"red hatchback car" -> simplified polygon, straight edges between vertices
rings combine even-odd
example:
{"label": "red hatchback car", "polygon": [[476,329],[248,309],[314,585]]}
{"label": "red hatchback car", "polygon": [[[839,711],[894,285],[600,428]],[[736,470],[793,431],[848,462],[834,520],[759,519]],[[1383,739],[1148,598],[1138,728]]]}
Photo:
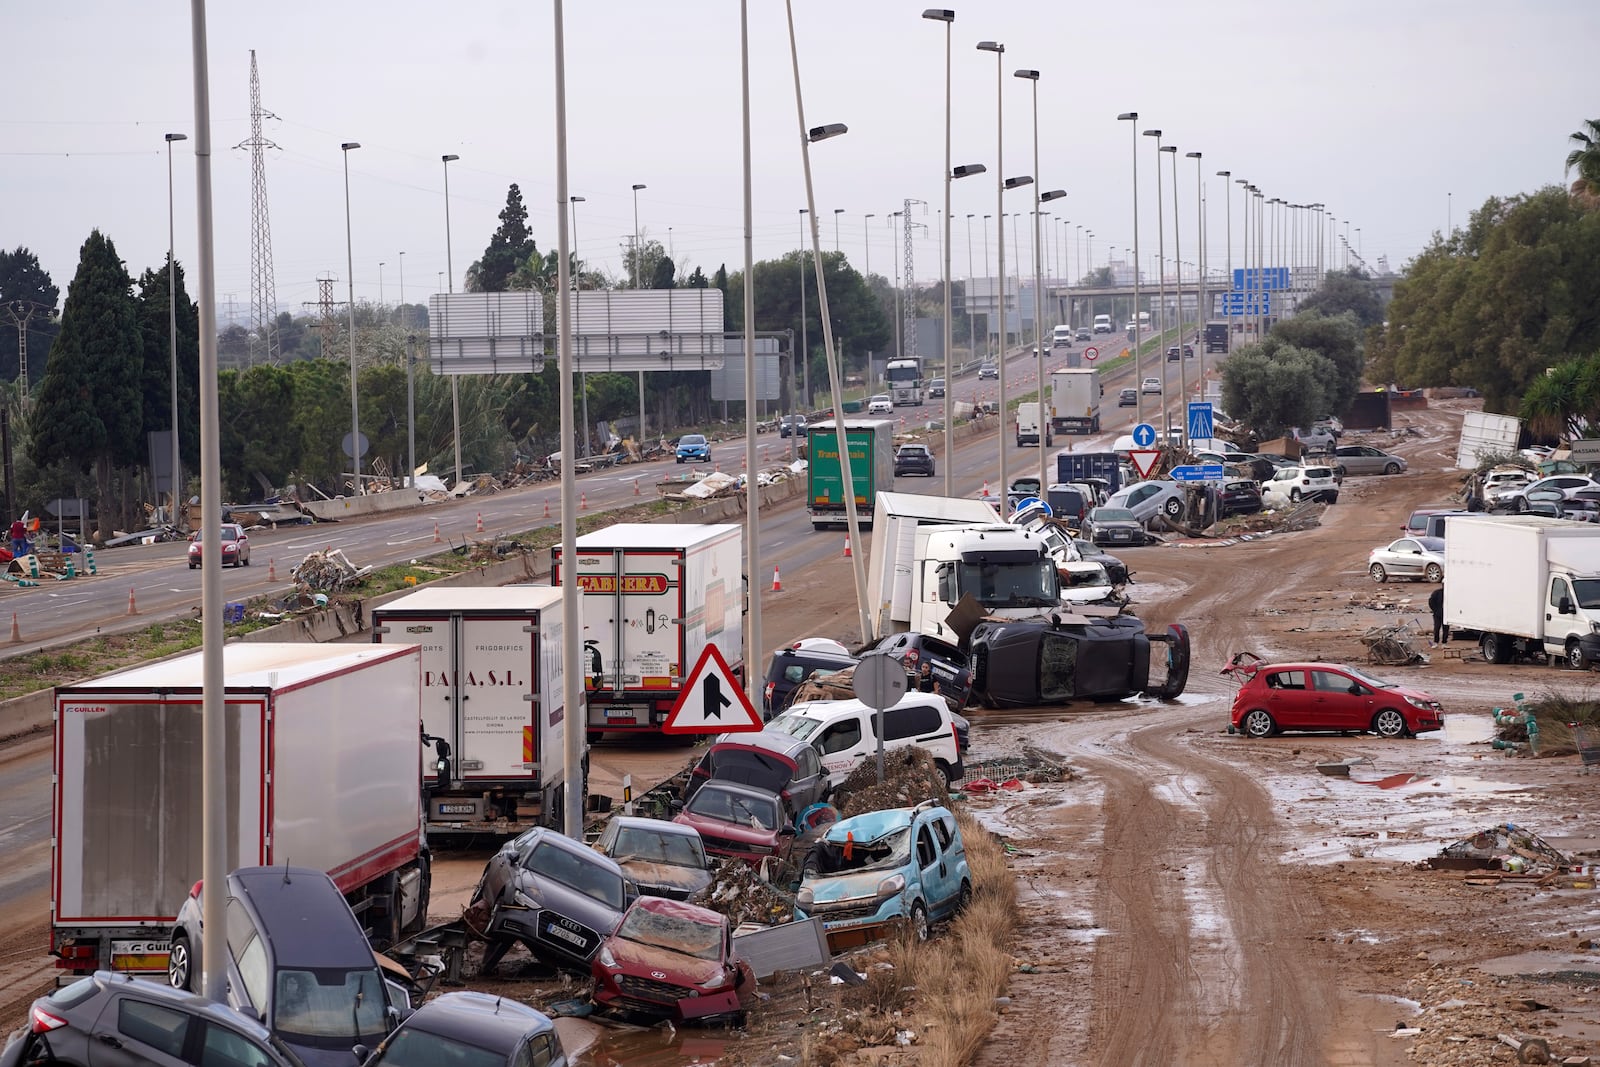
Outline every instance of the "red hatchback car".
{"label": "red hatchback car", "polygon": [[616,931],[603,942],[593,962],[594,1000],[600,1007],[668,1016],[680,1020],[720,1018],[738,1019],[754,997],[757,979],[748,963],[734,954],[728,917],[720,913],[684,902],[644,895],[629,907]]}
{"label": "red hatchback car", "polygon": [[1221,673],[1244,679],[1232,705],[1230,730],[1254,738],[1267,737],[1284,730],[1375,733],[1388,739],[1442,729],[1443,711],[1439,701],[1423,691],[1379,679],[1351,666],[1323,663],[1263,663],[1248,654],[1237,655]]}

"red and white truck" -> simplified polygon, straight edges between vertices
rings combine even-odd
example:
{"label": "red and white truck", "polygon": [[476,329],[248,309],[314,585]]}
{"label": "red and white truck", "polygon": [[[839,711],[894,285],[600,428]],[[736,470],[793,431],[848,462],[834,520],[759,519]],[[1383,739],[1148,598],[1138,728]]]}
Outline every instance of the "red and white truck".
{"label": "red and white truck", "polygon": [[[707,644],[716,646],[734,673],[743,679],[742,618],[745,607],[742,530],[738,525],[620,523],[577,538],[577,582],[583,590],[581,609],[588,736],[591,743],[608,731],[659,732]],[[561,585],[562,547],[553,549],[551,585]]]}
{"label": "red and white truck", "polygon": [[[420,823],[419,654],[415,647],[369,648],[334,645],[237,642],[224,646],[228,868],[282,863],[328,871],[376,942],[389,942],[423,928],[430,886],[430,860]],[[165,972],[172,924],[202,870],[202,653],[196,653],[56,689],[50,947],[61,969],[80,974],[100,969]]]}
{"label": "red and white truck", "polygon": [[438,587],[419,590],[371,610],[374,642],[421,646],[422,742],[432,750],[422,788],[426,826],[438,834],[480,832],[511,836],[538,825],[561,826],[565,728],[561,592],[539,584],[492,588]]}

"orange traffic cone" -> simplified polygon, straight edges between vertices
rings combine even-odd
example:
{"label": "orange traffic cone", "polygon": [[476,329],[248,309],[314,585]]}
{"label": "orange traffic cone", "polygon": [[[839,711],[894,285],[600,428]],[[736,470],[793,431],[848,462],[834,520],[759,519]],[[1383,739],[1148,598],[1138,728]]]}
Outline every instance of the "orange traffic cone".
{"label": "orange traffic cone", "polygon": [[543,518],[550,518],[550,502],[548,496],[544,501],[544,509]]}
{"label": "orange traffic cone", "polygon": [[844,547],[843,558],[847,559],[852,558],[852,553],[850,540],[848,536],[846,536],[844,542]]}
{"label": "orange traffic cone", "polygon": [[135,615],[139,613],[136,604],[134,588],[130,587],[126,615]]}
{"label": "orange traffic cone", "polygon": [[[775,564],[773,577],[772,592],[781,592],[782,590],[779,567]],[[20,638],[13,637],[14,640],[20,640]]]}
{"label": "orange traffic cone", "polygon": [[481,511],[476,514],[476,523],[475,528],[476,532],[484,532],[485,528],[483,522]]}
{"label": "orange traffic cone", "polygon": [[276,581],[275,563],[275,559],[269,557],[269,568],[268,575],[269,581]]}
{"label": "orange traffic cone", "polygon": [[442,539],[439,525],[436,521],[434,532],[433,543],[442,543]]}
{"label": "orange traffic cone", "polygon": [[587,510],[587,505],[586,492],[580,494],[580,510]]}
{"label": "orange traffic cone", "polygon": [[638,496],[642,495],[639,484],[640,478],[636,477],[633,481],[633,495]]}
{"label": "orange traffic cone", "polygon": [[10,633],[10,643],[21,643],[22,639],[17,612],[14,612]]}
{"label": "orange traffic cone", "polygon": [[989,484],[986,479],[983,484],[982,493],[982,498],[987,498],[989,495]]}

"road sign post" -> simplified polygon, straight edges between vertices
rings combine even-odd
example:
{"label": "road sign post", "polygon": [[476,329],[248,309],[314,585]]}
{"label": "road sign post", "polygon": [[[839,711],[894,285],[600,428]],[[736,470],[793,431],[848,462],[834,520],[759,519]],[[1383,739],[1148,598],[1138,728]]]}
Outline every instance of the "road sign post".
{"label": "road sign post", "polygon": [[883,711],[899,702],[908,689],[908,675],[902,664],[884,651],[864,655],[853,671],[852,682],[857,698],[875,710],[877,745],[877,781],[881,785],[885,777]]}
{"label": "road sign post", "polygon": [[1148,423],[1139,423],[1133,427],[1131,435],[1136,446],[1140,449],[1150,449],[1155,445],[1157,434],[1154,426]]}
{"label": "road sign post", "polygon": [[708,643],[693,669],[684,688],[662,728],[665,734],[712,734],[734,732],[754,732],[763,729],[763,723],[716,645]]}
{"label": "road sign post", "polygon": [[1090,346],[1084,350],[1084,356],[1085,360],[1092,362],[1098,358],[1099,353],[1096,347]]}

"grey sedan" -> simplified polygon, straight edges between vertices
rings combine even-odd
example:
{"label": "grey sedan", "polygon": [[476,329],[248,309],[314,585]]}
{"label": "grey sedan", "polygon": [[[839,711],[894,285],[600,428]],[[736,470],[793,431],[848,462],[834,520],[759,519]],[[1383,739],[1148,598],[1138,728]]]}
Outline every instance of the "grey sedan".
{"label": "grey sedan", "polygon": [[1339,475],[1391,475],[1407,471],[1407,462],[1403,458],[1366,445],[1347,445],[1337,447],[1331,462]]}
{"label": "grey sedan", "polygon": [[1373,549],[1369,555],[1369,574],[1376,581],[1382,583],[1392,578],[1407,578],[1435,583],[1442,582],[1444,573],[1444,539],[1429,537],[1404,537],[1385,546]]}

